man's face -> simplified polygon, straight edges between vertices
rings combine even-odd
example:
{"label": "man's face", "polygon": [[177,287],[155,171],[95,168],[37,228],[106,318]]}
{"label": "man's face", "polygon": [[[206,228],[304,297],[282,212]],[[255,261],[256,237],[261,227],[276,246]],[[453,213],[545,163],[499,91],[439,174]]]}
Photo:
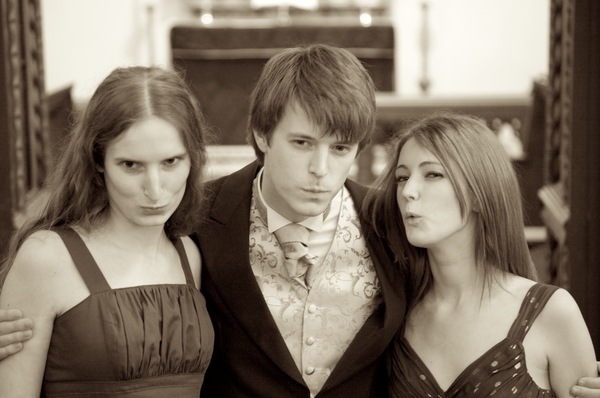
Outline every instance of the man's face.
{"label": "man's face", "polygon": [[315,216],[325,211],[332,199],[344,184],[358,151],[358,144],[339,141],[334,135],[323,136],[323,132],[310,121],[304,110],[292,102],[286,108],[268,143],[264,137],[254,132],[257,145],[264,154],[264,169],[262,185],[263,196],[268,205],[291,221],[298,222],[308,217]]}

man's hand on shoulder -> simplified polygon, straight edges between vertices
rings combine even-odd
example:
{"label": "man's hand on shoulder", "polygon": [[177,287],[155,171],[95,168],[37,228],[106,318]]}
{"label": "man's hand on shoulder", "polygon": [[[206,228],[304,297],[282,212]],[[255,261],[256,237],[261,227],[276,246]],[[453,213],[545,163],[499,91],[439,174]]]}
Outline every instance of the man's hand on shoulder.
{"label": "man's hand on shoulder", "polygon": [[33,334],[33,321],[28,318],[24,318],[20,311],[13,309],[0,309],[0,360],[1,360],[21,350],[23,346],[23,343],[31,338]]}
{"label": "man's hand on shoulder", "polygon": [[[571,394],[576,397],[581,398],[600,398],[600,377],[586,377],[579,379],[577,385],[571,388]],[[600,362],[598,362],[598,371],[600,376]]]}

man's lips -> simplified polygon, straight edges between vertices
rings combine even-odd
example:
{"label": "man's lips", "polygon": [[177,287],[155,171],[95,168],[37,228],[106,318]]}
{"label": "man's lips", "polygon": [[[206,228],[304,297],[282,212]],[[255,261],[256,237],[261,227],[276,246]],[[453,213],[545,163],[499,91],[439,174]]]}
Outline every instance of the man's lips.
{"label": "man's lips", "polygon": [[302,190],[309,193],[316,194],[324,194],[329,192],[328,190],[317,188],[303,188]]}

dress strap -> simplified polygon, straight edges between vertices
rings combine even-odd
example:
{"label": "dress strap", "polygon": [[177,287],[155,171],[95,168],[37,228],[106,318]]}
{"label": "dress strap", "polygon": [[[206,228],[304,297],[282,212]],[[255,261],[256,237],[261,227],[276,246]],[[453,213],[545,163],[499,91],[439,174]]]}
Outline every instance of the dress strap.
{"label": "dress strap", "polygon": [[60,227],[51,229],[60,236],[69,252],[90,293],[93,294],[109,290],[111,289],[82,238],[71,227]]}
{"label": "dress strap", "polygon": [[193,277],[191,269],[183,243],[182,238],[177,238],[172,241],[179,255],[182,268],[184,272],[187,284],[194,286],[196,286]]}
{"label": "dress strap", "polygon": [[508,336],[522,342],[536,318],[541,312],[552,295],[559,288],[556,286],[539,283],[537,283],[531,287],[524,298],[520,309],[516,319],[513,323],[509,332]]}

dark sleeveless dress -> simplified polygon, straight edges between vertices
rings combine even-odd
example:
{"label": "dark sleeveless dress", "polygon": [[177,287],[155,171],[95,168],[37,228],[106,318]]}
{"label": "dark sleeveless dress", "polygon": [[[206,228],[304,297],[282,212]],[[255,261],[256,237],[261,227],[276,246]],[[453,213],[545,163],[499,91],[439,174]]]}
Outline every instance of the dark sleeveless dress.
{"label": "dark sleeveless dress", "polygon": [[192,275],[182,242],[179,238],[173,241],[179,255],[187,284],[169,284],[140,286],[117,289],[111,289],[80,236],[71,229],[61,228],[55,230],[62,238],[91,295],[56,319],[49,348],[41,397],[125,397],[129,398],[148,397],[181,397],[198,398],[204,376],[212,354],[214,333],[205,305],[204,298],[194,284]]}
{"label": "dark sleeveless dress", "polygon": [[468,397],[555,397],[552,392],[538,387],[527,371],[524,348],[522,344],[524,338],[536,318],[542,310],[550,297],[559,288],[550,285],[536,284],[530,288],[524,299],[517,317],[510,329],[507,337],[492,347],[463,371],[445,392],[441,389],[427,367],[405,339],[399,335],[393,343],[391,352],[390,397],[414,398],[429,397],[451,398]]}

